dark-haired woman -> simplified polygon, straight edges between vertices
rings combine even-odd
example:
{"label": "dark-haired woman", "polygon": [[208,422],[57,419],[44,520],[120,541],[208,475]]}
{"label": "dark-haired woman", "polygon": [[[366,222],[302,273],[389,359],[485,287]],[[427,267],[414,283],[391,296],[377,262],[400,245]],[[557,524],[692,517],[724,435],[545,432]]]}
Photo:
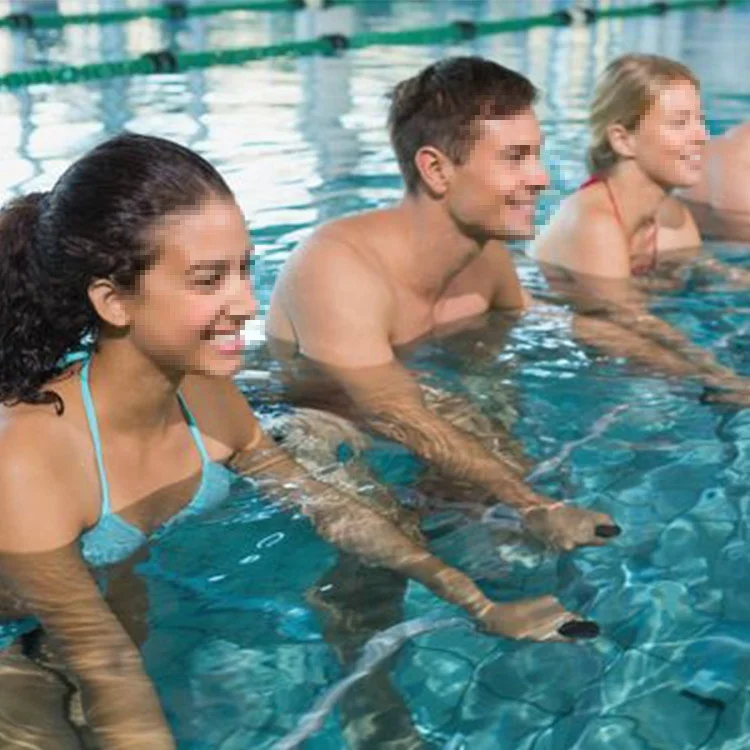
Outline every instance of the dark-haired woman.
{"label": "dark-haired woman", "polygon": [[[509,604],[492,603],[465,575],[444,565],[386,517],[339,490],[311,479],[263,433],[231,378],[242,363],[241,328],[255,312],[248,267],[249,244],[243,217],[226,183],[207,162],[183,147],[161,139],[127,134],[103,143],[70,167],[49,192],[12,201],[0,214],[0,472],[0,647],[0,742],[5,747],[78,748],[80,740],[63,711],[71,683],[79,689],[85,718],[98,747],[160,750],[175,745],[132,635],[108,604],[92,571],[126,565],[156,530],[220,503],[231,471],[272,480],[271,497],[303,509],[323,536],[344,550],[418,580],[449,601],[463,607],[489,631],[517,638],[560,638],[556,628],[572,618],[550,597]],[[34,673],[40,633],[51,643],[53,655]],[[35,697],[31,702],[14,685],[30,687]]]}

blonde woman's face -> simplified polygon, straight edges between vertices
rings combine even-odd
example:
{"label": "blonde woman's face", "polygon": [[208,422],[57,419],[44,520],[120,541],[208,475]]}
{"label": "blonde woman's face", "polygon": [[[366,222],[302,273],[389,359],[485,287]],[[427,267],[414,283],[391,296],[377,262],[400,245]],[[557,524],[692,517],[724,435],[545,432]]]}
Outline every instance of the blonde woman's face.
{"label": "blonde woman's face", "polygon": [[703,149],[707,139],[699,92],[691,82],[679,81],[669,85],[662,90],[632,135],[633,156],[647,174],[666,188],[689,187],[697,183],[701,175]]}

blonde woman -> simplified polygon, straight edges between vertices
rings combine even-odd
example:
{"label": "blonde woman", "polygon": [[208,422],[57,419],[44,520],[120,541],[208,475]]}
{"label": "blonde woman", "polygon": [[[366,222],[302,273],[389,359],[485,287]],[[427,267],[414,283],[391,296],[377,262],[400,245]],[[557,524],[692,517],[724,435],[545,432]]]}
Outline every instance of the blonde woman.
{"label": "blonde woman", "polygon": [[703,121],[698,81],[689,69],[678,62],[652,55],[627,55],[611,62],[597,84],[590,117],[592,139],[587,158],[591,176],[578,191],[564,200],[558,212],[539,237],[534,249],[535,258],[544,264],[577,273],[607,279],[621,279],[644,274],[654,269],[661,255],[667,250],[699,246],[700,236],[689,211],[669,199],[669,192],[676,187],[686,188],[698,183],[701,176],[701,158],[707,137]]}
{"label": "blonde woman", "polygon": [[[707,385],[744,392],[747,388],[745,381],[717,363],[709,353],[693,345],[681,333],[648,312],[642,292],[647,285],[631,283],[634,278],[648,275],[667,260],[698,256],[700,233],[687,207],[669,195],[675,188],[688,188],[700,182],[702,158],[707,137],[702,114],[699,81],[683,64],[660,56],[632,54],[612,60],[597,83],[590,113],[591,141],[587,156],[590,177],[581,188],[564,200],[555,216],[540,234],[532,250],[552,288],[575,301],[580,311],[601,313],[620,328],[605,327],[602,318],[576,321],[577,335],[619,356],[630,356],[675,376],[697,376]],[[745,400],[745,394],[733,393],[732,400]]]}

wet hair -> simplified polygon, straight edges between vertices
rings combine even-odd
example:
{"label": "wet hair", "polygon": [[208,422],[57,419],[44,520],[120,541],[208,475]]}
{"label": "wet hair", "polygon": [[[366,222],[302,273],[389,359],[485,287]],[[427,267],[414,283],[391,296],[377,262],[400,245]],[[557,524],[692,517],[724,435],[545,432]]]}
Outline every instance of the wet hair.
{"label": "wet hair", "polygon": [[611,61],[597,82],[589,117],[591,141],[587,154],[587,164],[591,173],[606,171],[618,161],[619,157],[611,145],[607,131],[610,125],[619,124],[629,131],[635,130],[661,92],[673,83],[687,81],[699,89],[699,81],[689,68],[678,62],[658,55],[628,54]]}
{"label": "wet hair", "polygon": [[7,405],[53,403],[60,414],[63,409],[62,399],[55,392],[43,389],[43,385],[62,370],[61,357],[80,348],[82,340],[96,341],[101,323],[88,296],[89,284],[98,279],[108,279],[123,291],[136,291],[141,275],[157,261],[158,252],[152,230],[171,213],[196,208],[212,196],[231,198],[232,194],[224,180],[208,162],[190,150],[171,141],[149,136],[125,133],[100,144],[67,169],[49,193],[33,193],[11,201],[0,210],[0,402]]}
{"label": "wet hair", "polygon": [[414,193],[420,184],[420,177],[414,159],[420,148],[430,145],[439,149],[458,165],[466,161],[477,138],[480,119],[513,117],[530,108],[536,99],[537,91],[531,82],[520,74],[494,62],[478,57],[450,57],[429,66],[416,75],[397,84],[391,93],[388,126],[392,145],[408,191]]}

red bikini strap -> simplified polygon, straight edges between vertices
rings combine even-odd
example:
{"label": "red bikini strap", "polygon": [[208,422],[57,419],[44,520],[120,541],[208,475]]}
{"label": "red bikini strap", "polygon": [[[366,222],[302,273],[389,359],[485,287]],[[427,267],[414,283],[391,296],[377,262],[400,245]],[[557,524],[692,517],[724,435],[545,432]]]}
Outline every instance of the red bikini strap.
{"label": "red bikini strap", "polygon": [[628,233],[620,212],[618,205],[608,180],[604,179],[603,183],[606,189],[617,220],[627,239],[628,237]]}
{"label": "red bikini strap", "polygon": [[591,186],[599,183],[602,181],[600,176],[596,173],[592,175],[580,185],[579,190],[582,190]]}

